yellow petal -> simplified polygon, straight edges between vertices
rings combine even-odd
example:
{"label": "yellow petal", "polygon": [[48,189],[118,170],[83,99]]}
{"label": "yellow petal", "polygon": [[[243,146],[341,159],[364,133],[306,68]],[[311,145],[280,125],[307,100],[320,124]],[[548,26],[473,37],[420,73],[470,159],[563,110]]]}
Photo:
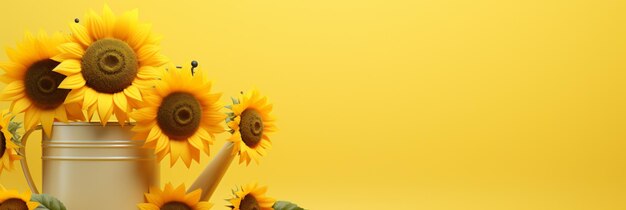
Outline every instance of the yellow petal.
{"label": "yellow petal", "polygon": [[23,80],[22,82],[18,80],[8,84],[0,94],[0,99],[8,101],[11,101],[24,97],[24,90],[25,92]]}
{"label": "yellow petal", "polygon": [[65,106],[66,112],[68,116],[68,120],[77,121],[85,121],[85,117],[81,107],[80,104],[76,103],[71,103],[67,104],[66,102]]}
{"label": "yellow petal", "polygon": [[54,71],[67,76],[68,75],[73,75],[79,73],[81,70],[81,65],[80,61],[74,59],[70,59],[62,62],[52,70]]}
{"label": "yellow petal", "polygon": [[137,25],[138,17],[138,11],[139,10],[135,9],[124,13],[116,22],[115,27],[113,31],[113,36],[119,39],[123,40],[127,40],[129,34],[132,29]]}
{"label": "yellow petal", "polygon": [[[155,149],[155,151],[162,151],[166,149],[166,147],[170,145],[170,142],[168,137],[164,135],[160,135],[157,141],[157,145]],[[176,141],[171,141],[172,143]]]}
{"label": "yellow petal", "polygon": [[146,107],[135,110],[131,114],[131,118],[132,118],[139,122],[147,122],[154,121],[155,117],[156,119],[157,112],[157,108],[155,107]]}
{"label": "yellow petal", "polygon": [[142,98],[141,93],[137,87],[133,86],[130,86],[123,90],[126,95],[127,96],[138,101],[142,101]]}
{"label": "yellow petal", "polygon": [[81,44],[86,47],[86,46],[90,46],[92,42],[92,39],[90,38],[86,28],[83,25],[75,23],[70,23],[70,29],[72,33],[73,38]]}
{"label": "yellow petal", "polygon": [[160,128],[157,126],[153,126],[149,133],[147,139],[146,137],[146,141],[150,141],[157,140],[163,135]]}
{"label": "yellow petal", "polygon": [[62,53],[61,57],[53,57],[53,61],[54,60],[61,62],[66,59],[75,59],[80,60],[86,51],[84,49],[80,44],[72,42],[68,42],[70,43],[65,43],[58,46],[59,49]]}
{"label": "yellow petal", "polygon": [[97,102],[99,93],[98,93],[94,90],[90,88],[83,88],[85,89],[84,93],[83,104],[84,107],[90,107],[94,105]]}
{"label": "yellow petal", "polygon": [[40,116],[39,111],[38,109],[30,109],[26,111],[24,117],[24,121],[25,129],[28,130],[32,129],[33,127],[39,123]]}
{"label": "yellow petal", "polygon": [[11,112],[16,113],[20,113],[29,108],[32,104],[28,98],[24,97],[13,102],[10,109],[11,109]]}
{"label": "yellow petal", "polygon": [[129,119],[127,111],[124,111],[118,108],[114,108],[114,113],[118,121],[118,125],[119,124],[123,126],[125,125],[125,123],[129,121]]}
{"label": "yellow petal", "polygon": [[103,10],[103,18],[102,16],[103,24],[103,28],[105,29],[105,33],[106,37],[110,37],[112,36],[112,32],[114,28],[116,20],[116,18],[114,14],[108,5],[105,4]]}
{"label": "yellow petal", "polygon": [[96,14],[92,9],[88,13],[86,23],[88,30],[90,28],[89,33],[93,40],[98,40],[104,38],[106,38],[106,33],[107,31],[105,27],[104,22],[100,16]]}
{"label": "yellow petal", "polygon": [[136,51],[138,51],[143,45],[150,33],[152,25],[148,24],[138,24],[137,26],[129,37],[128,41],[127,41],[130,46]]}
{"label": "yellow petal", "polygon": [[116,106],[121,110],[127,110],[128,103],[125,94],[121,92],[119,92],[113,94],[113,100]]}
{"label": "yellow petal", "polygon": [[45,134],[49,137],[51,136],[52,129],[52,125],[54,121],[54,117],[55,113],[54,110],[50,110],[52,111],[45,111],[41,112],[40,120],[42,124],[43,129]]}
{"label": "yellow petal", "polygon": [[137,77],[143,79],[150,80],[158,78],[161,76],[161,72],[158,71],[158,70],[151,66],[142,66],[139,70],[137,74]]}
{"label": "yellow petal", "polygon": [[154,204],[150,203],[141,203],[137,205],[140,210],[159,210],[159,207]]}
{"label": "yellow petal", "polygon": [[68,76],[62,81],[58,88],[65,89],[76,89],[82,87],[86,84],[86,82],[83,78],[82,74],[73,74],[75,75]]}
{"label": "yellow petal", "polygon": [[113,105],[113,94],[99,93],[98,96],[98,114],[101,120],[101,125],[106,125],[112,113]]}
{"label": "yellow petal", "polygon": [[26,71],[26,66],[25,68],[22,64],[14,62],[0,62],[0,69],[2,69],[7,73],[3,75],[5,75],[14,79],[21,79],[23,78]]}
{"label": "yellow petal", "polygon": [[196,135],[195,134],[188,138],[188,141],[191,145],[192,146],[199,150],[203,149],[204,144],[203,144],[201,139]]}
{"label": "yellow petal", "polygon": [[55,109],[55,118],[62,122],[67,122],[68,120],[67,114],[65,106],[60,106]]}
{"label": "yellow petal", "polygon": [[81,102],[83,99],[83,95],[86,88],[84,87],[82,88],[74,89],[70,91],[66,97],[65,102],[66,104],[73,103]]}
{"label": "yellow petal", "polygon": [[154,55],[158,53],[160,49],[157,45],[143,45],[139,50],[137,54],[138,54],[138,58],[140,62],[144,62],[149,59],[151,59]]}
{"label": "yellow petal", "polygon": [[154,66],[156,67],[161,66],[169,62],[169,58],[161,54],[156,54],[150,59],[146,60],[143,64],[149,66]]}
{"label": "yellow petal", "polygon": [[195,204],[198,203],[198,202],[200,199],[202,191],[200,188],[189,193],[185,196],[185,200],[184,202],[188,204],[191,204],[192,207],[194,203]]}

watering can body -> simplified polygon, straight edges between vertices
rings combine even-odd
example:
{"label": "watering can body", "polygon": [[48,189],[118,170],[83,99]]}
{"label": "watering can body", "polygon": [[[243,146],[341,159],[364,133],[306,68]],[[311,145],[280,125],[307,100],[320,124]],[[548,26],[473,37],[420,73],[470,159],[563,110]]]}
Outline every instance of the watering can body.
{"label": "watering can body", "polygon": [[[144,202],[144,195],[151,186],[159,186],[159,168],[152,149],[143,148],[143,141],[131,140],[132,134],[130,130],[132,126],[122,126],[112,123],[104,127],[98,123],[80,123],[54,123],[52,136],[42,135],[42,179],[43,193],[50,194],[63,202],[68,209],[111,210],[137,209],[136,204]],[[39,192],[31,178],[25,157],[22,161],[23,170],[32,192]],[[32,130],[24,134],[24,140],[28,138]]]}

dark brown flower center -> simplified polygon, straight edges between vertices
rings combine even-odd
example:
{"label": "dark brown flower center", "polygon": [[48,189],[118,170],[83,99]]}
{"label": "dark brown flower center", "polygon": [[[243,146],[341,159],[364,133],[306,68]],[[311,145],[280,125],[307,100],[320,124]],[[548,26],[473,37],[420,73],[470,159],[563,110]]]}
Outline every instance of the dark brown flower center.
{"label": "dark brown flower center", "polygon": [[125,42],[117,39],[109,38],[104,38],[92,43],[87,49],[82,59],[82,73],[83,77],[86,81],[86,85],[99,92],[108,93],[115,93],[123,91],[127,87],[131,85],[138,72],[138,60],[136,55],[132,48]]}
{"label": "dark brown flower center", "polygon": [[28,206],[27,206],[26,202],[20,199],[15,198],[11,198],[11,199],[6,200],[0,204],[0,210],[28,210]]}
{"label": "dark brown flower center", "polygon": [[240,205],[240,210],[259,210],[261,209],[259,204],[258,203],[258,202],[254,196],[250,194],[248,194],[241,200]]}
{"label": "dark brown flower center", "polygon": [[165,204],[159,209],[162,210],[191,210],[193,209],[184,203],[175,201],[173,201]]}
{"label": "dark brown flower center", "polygon": [[244,142],[248,147],[253,148],[257,146],[261,140],[263,132],[264,127],[262,118],[260,114],[256,110],[252,109],[247,109],[242,112],[241,116],[240,127],[240,131],[242,138]]}
{"label": "dark brown flower center", "polygon": [[7,150],[6,143],[7,145],[6,141],[7,139],[5,137],[3,132],[1,130],[0,132],[0,158],[2,158],[4,156],[5,152],[6,148]]}
{"label": "dark brown flower center", "polygon": [[196,132],[200,124],[202,111],[201,106],[197,99],[193,96],[191,94],[179,92],[175,92],[170,94],[164,98],[158,110],[157,117],[157,122],[162,131],[169,137],[176,140],[185,140]]}
{"label": "dark brown flower center", "polygon": [[49,59],[36,62],[30,66],[27,70],[24,78],[25,92],[26,95],[37,108],[46,110],[55,109],[59,106],[62,105],[66,97],[70,91],[69,89],[57,89],[58,86],[66,76],[52,71],[59,63],[59,62]]}

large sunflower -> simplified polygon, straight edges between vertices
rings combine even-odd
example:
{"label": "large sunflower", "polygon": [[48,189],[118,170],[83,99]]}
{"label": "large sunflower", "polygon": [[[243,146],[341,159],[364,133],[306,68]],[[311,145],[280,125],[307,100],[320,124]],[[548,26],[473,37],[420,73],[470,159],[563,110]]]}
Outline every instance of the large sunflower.
{"label": "large sunflower", "polygon": [[22,158],[17,154],[16,150],[20,147],[13,142],[14,134],[14,130],[9,129],[10,121],[13,116],[8,114],[8,110],[2,110],[0,118],[0,173],[1,175],[4,169],[12,170],[13,166],[13,162]]}
{"label": "large sunflower", "polygon": [[142,203],[138,204],[139,210],[208,210],[213,206],[209,202],[201,201],[200,202],[202,189],[198,189],[188,194],[185,194],[185,188],[184,184],[179,186],[175,190],[171,183],[167,183],[163,191],[157,188],[151,188],[149,193],[144,194],[148,203]]}
{"label": "large sunflower", "polygon": [[11,109],[13,113],[18,113],[25,112],[25,116],[24,120],[26,129],[30,129],[40,123],[43,125],[46,135],[50,135],[53,121],[56,119],[60,121],[77,120],[84,120],[83,114],[80,110],[78,104],[69,104],[65,105],[64,102],[70,90],[56,88],[66,76],[52,71],[60,63],[51,59],[51,58],[59,54],[58,46],[67,41],[67,38],[59,33],[49,35],[44,32],[40,32],[36,38],[31,33],[27,32],[22,42],[18,44],[17,49],[7,48],[7,53],[11,61],[0,64],[0,68],[4,69],[6,73],[1,76],[1,81],[8,84],[0,95],[0,99],[10,101],[12,101]]}
{"label": "large sunflower", "polygon": [[0,209],[15,210],[33,210],[39,206],[39,203],[30,201],[31,199],[31,193],[27,191],[21,194],[15,190],[8,190],[4,188],[4,187],[0,185]]}
{"label": "large sunflower", "polygon": [[234,192],[234,198],[228,199],[231,204],[229,207],[235,210],[273,210],[273,206],[276,201],[275,199],[265,196],[267,190],[267,186],[261,187],[256,183],[252,183],[244,186],[238,191]]}
{"label": "large sunflower", "polygon": [[261,97],[258,91],[256,89],[241,95],[240,99],[233,99],[233,105],[228,107],[233,111],[230,115],[228,125],[231,129],[232,135],[228,140],[234,142],[233,154],[240,154],[239,164],[245,161],[248,165],[253,158],[258,165],[259,157],[266,155],[266,150],[271,148],[271,142],[266,133],[273,132],[277,129],[274,124],[275,119],[270,114],[274,105],[267,103],[267,97]]}
{"label": "large sunflower", "polygon": [[105,5],[102,16],[97,15],[94,11],[87,12],[84,26],[78,23],[70,23],[73,41],[60,45],[61,54],[53,59],[62,63],[53,70],[67,76],[61,83],[58,88],[71,89],[66,102],[82,102],[83,107],[87,112],[90,121],[96,110],[102,124],[105,125],[114,114],[121,125],[128,120],[128,112],[143,99],[139,88],[150,86],[153,79],[157,78],[159,71],[155,68],[166,63],[167,59],[160,54],[159,42],[160,38],[150,33],[151,25],[138,22],[138,10],[128,11],[119,17],[115,16],[109,7]]}
{"label": "large sunflower", "polygon": [[131,117],[137,121],[136,125],[133,129],[137,134],[134,139],[145,140],[147,147],[154,148],[160,162],[169,152],[170,156],[170,165],[174,164],[180,157],[189,168],[192,160],[199,161],[200,149],[209,155],[209,145],[213,143],[214,135],[225,131],[220,123],[225,119],[225,115],[219,112],[221,107],[218,103],[221,94],[210,94],[211,85],[199,69],[193,76],[191,71],[170,67],[161,80],[156,83],[156,87],[145,91],[143,106],[131,113]]}

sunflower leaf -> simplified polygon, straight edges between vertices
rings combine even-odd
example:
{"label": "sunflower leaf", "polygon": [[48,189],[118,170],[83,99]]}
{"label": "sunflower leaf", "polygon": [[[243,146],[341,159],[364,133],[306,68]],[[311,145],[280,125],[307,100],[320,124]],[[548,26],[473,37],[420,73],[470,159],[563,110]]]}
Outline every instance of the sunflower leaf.
{"label": "sunflower leaf", "polygon": [[54,197],[50,195],[46,194],[32,194],[31,199],[31,201],[35,201],[41,204],[35,209],[38,210],[67,210],[63,203]]}
{"label": "sunflower leaf", "polygon": [[13,136],[11,140],[18,145],[21,145],[21,140],[20,136],[17,132],[17,130],[21,128],[22,124],[18,122],[10,121],[9,125],[8,126],[8,130],[12,135]]}
{"label": "sunflower leaf", "polygon": [[293,203],[286,201],[278,201],[273,205],[273,209],[278,210],[304,210],[304,209],[300,207]]}

